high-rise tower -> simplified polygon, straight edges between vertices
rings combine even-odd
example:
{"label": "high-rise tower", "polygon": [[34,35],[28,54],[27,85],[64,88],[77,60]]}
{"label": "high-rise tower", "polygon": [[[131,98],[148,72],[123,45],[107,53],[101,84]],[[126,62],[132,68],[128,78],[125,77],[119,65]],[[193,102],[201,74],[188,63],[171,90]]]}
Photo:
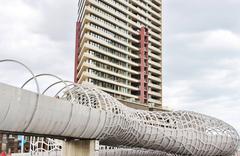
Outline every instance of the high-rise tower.
{"label": "high-rise tower", "polygon": [[150,105],[152,108],[161,109],[162,103],[162,18],[162,4],[161,0],[80,0],[79,4],[76,39],[75,74],[75,82],[79,83],[86,82],[90,82],[94,84],[104,91],[109,93],[124,103],[132,107],[143,109],[148,109]]}

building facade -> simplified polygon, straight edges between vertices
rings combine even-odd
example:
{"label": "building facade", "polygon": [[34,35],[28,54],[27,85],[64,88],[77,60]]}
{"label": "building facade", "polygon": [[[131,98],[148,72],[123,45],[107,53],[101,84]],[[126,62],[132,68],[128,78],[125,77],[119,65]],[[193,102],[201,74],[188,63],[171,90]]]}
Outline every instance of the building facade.
{"label": "building facade", "polygon": [[156,109],[162,109],[162,22],[162,4],[161,0],[80,0],[79,2],[78,19],[76,27],[75,75],[75,82],[79,83],[88,82],[92,83],[121,101],[131,107],[142,109],[149,109],[149,107]]}

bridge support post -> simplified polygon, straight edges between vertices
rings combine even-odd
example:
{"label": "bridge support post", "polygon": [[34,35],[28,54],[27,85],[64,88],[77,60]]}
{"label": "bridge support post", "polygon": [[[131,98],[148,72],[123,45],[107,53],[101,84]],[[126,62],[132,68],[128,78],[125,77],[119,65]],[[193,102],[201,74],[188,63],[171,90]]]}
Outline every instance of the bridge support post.
{"label": "bridge support post", "polygon": [[63,151],[62,156],[99,156],[99,142],[95,140],[73,140],[69,141],[65,141],[63,145]]}

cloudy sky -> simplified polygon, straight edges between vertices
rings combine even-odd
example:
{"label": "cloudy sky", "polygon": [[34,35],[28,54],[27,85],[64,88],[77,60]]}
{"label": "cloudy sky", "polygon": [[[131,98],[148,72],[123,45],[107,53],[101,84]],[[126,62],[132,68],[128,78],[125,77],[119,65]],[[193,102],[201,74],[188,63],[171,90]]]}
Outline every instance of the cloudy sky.
{"label": "cloudy sky", "polygon": [[[239,0],[164,0],[163,8],[164,46],[163,66],[164,74],[164,105],[165,105],[177,110],[181,109],[197,111],[223,119],[236,127],[240,133],[240,19]],[[75,36],[75,23],[77,16],[77,0],[0,0],[0,59],[8,58],[17,59],[25,63],[32,68],[35,73],[51,73],[56,74],[66,79],[73,80],[73,67]],[[25,74],[24,70],[15,65],[2,64],[0,67],[0,81],[12,83],[19,85],[30,75]]]}

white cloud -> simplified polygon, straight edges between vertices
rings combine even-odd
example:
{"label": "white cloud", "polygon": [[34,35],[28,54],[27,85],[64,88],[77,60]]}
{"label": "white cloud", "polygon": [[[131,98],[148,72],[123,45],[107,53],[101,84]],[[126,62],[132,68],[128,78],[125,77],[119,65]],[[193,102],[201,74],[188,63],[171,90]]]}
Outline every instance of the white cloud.
{"label": "white cloud", "polygon": [[[77,16],[77,0],[71,0],[67,1],[63,0],[52,0],[51,2],[46,0],[39,1],[25,0],[0,1],[0,59],[4,59],[9,58],[18,60],[24,63],[32,69],[35,74],[44,73],[51,73],[59,76],[64,79],[73,80],[73,76],[75,37],[75,24]],[[0,82],[5,82],[19,87],[32,76],[22,67],[15,64],[8,63],[8,64],[0,64]],[[52,83],[59,80],[51,78],[41,78],[40,80],[42,88],[46,87],[48,83]],[[26,87],[29,89],[35,89],[34,83],[31,83],[32,84]]]}
{"label": "white cloud", "polygon": [[182,33],[175,35],[175,39],[178,41],[184,40],[185,42],[190,41],[187,45],[193,48],[197,48],[205,50],[220,50],[218,51],[226,50],[230,50],[228,51],[235,50],[240,50],[240,34],[235,33],[229,30],[210,30],[212,31],[207,31],[191,33]]}
{"label": "white cloud", "polygon": [[[164,19],[166,24],[164,28],[165,33],[164,48],[165,57],[163,61],[164,63],[164,104],[178,110],[181,109],[196,111],[217,117],[231,124],[240,131],[240,118],[239,114],[240,110],[240,62],[240,24],[235,15],[240,13],[236,6],[240,1],[235,0],[227,1],[222,1],[221,4],[216,5],[217,1],[213,0],[206,3],[200,1],[181,0],[177,2],[170,0],[165,2],[165,9]],[[218,16],[221,11],[222,16]],[[222,9],[224,8],[232,8],[230,9]]]}
{"label": "white cloud", "polygon": [[169,106],[177,110],[182,109],[195,111],[214,116],[223,120],[229,123],[235,127],[240,133],[240,118],[239,114],[240,110],[240,68],[238,68],[240,65],[240,58],[234,59],[223,59],[217,63],[216,69],[208,69],[205,65],[203,70],[199,77],[193,77],[187,80],[175,80],[171,82],[164,86],[164,101],[165,105]]}
{"label": "white cloud", "polygon": [[[76,4],[71,6],[72,8],[68,7],[67,2],[63,0],[53,1],[42,1],[36,2],[24,0],[12,0],[10,1],[1,1],[0,10],[0,30],[1,34],[0,37],[0,59],[7,58],[16,59],[24,62],[32,68],[36,73],[45,72],[57,74],[71,80],[73,79],[74,52],[75,28],[75,20],[77,16],[77,0],[68,1],[69,4]],[[2,72],[10,72],[14,70],[13,68],[3,71],[2,67]],[[65,9],[68,13],[63,12],[63,7],[67,7]],[[59,17],[64,17],[65,20],[61,19],[61,23]],[[54,34],[61,34],[55,37]],[[59,14],[55,14],[57,10]]]}
{"label": "white cloud", "polygon": [[240,50],[240,35],[234,33],[230,31],[224,30],[218,30],[214,31],[208,32],[205,34],[207,38],[203,39],[203,46],[206,46],[206,48],[220,49],[235,50]]}

